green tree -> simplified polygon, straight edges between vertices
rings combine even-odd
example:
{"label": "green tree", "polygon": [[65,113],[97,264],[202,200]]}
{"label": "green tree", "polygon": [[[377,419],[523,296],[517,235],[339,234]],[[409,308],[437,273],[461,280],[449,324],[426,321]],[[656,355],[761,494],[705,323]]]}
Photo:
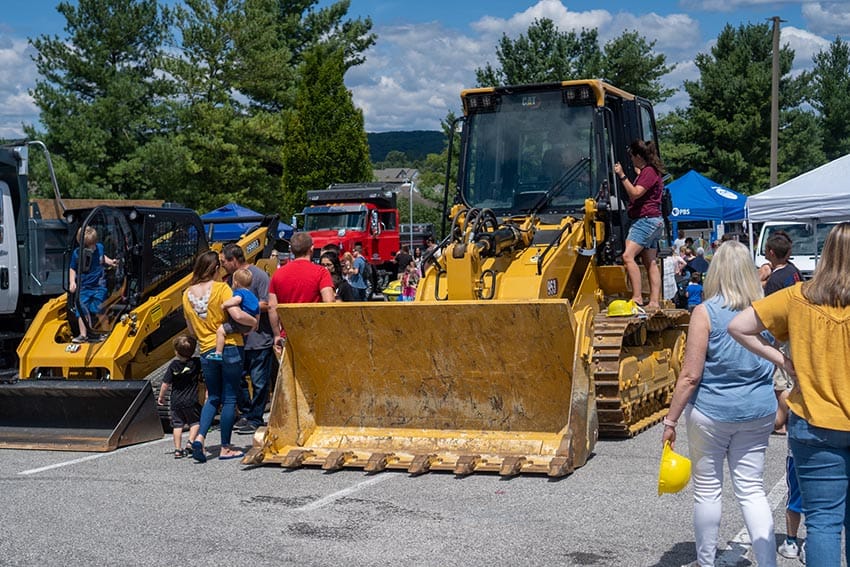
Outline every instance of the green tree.
{"label": "green tree", "polygon": [[847,95],[850,90],[850,45],[837,37],[830,45],[828,49],[820,52],[814,56],[812,105],[819,113],[819,121],[823,134],[823,145],[826,159],[832,160],[850,153],[850,100]]}
{"label": "green tree", "polygon": [[622,89],[657,103],[664,101],[674,94],[675,90],[663,86],[661,78],[673,69],[665,65],[666,55],[653,52],[656,41],[649,42],[635,31],[625,31],[622,35],[606,43],[603,52],[602,71],[601,75]]}
{"label": "green tree", "polygon": [[[270,78],[267,71],[254,56],[264,50],[263,64],[278,67],[280,75],[286,74],[289,57],[285,50],[275,49],[273,43],[274,19],[269,16],[275,0],[185,0],[185,5],[176,11],[176,21],[181,43],[174,57],[168,60],[167,70],[174,79],[177,98],[171,109],[179,124],[162,144],[172,148],[167,171],[160,171],[158,177],[162,187],[171,187],[172,198],[201,211],[212,209],[233,200],[262,211],[275,212],[279,204],[279,180],[282,169],[283,119],[280,113],[252,107],[240,88],[247,82],[257,85]],[[162,152],[158,151],[150,159],[163,159]],[[171,177],[179,179],[176,185]]]}
{"label": "green tree", "polygon": [[62,184],[75,197],[115,197],[140,198],[154,196],[156,189],[148,178],[129,174],[128,161],[133,161],[142,149],[171,125],[162,100],[169,95],[169,84],[161,74],[162,44],[168,33],[169,14],[158,7],[156,0],[80,0],[75,3],[66,1],[58,3],[57,10],[65,17],[67,37],[42,36],[30,41],[38,53],[34,58],[40,77],[31,93],[40,111],[40,119],[47,131],[42,137],[30,127],[27,135],[42,138],[55,156]]}
{"label": "green tree", "polygon": [[[297,87],[298,77],[294,72],[305,62],[305,57],[318,47],[332,51],[340,50],[343,54],[344,70],[363,63],[365,59],[364,52],[376,42],[376,35],[371,32],[372,22],[370,18],[360,19],[346,19],[351,0],[340,0],[317,10],[318,0],[246,0],[246,19],[260,23],[236,39],[241,54],[245,56],[244,66],[246,71],[239,84],[240,90],[250,99],[252,104],[267,110],[276,111],[292,108]],[[275,61],[275,53],[283,55],[289,60],[286,66],[280,67]]]}
{"label": "green tree", "polygon": [[413,165],[408,157],[404,152],[397,150],[391,150],[386,155],[385,159],[376,165],[380,168],[394,168],[407,167]]}
{"label": "green tree", "polygon": [[286,144],[283,151],[283,168],[282,183],[284,212],[300,211],[306,201],[306,191],[325,188],[332,183],[371,181],[372,171],[362,112],[354,106],[351,94],[344,85],[345,60],[343,51],[339,49],[331,50],[326,46],[318,46],[304,56],[294,111],[288,115],[285,134]]}
{"label": "green tree", "polygon": [[500,65],[494,68],[489,62],[482,68],[476,69],[476,78],[479,86],[515,85],[559,81],[600,75],[602,56],[599,48],[597,30],[582,30],[578,35],[573,31],[563,32],[548,18],[535,19],[526,32],[513,41],[504,33],[496,48],[496,56]]}
{"label": "green tree", "polygon": [[[685,112],[679,125],[676,141],[689,143],[688,165],[713,179],[745,193],[751,194],[767,188],[769,183],[771,62],[772,58],[772,34],[767,24],[749,24],[734,28],[728,25],[723,29],[710,53],[699,53],[695,60],[701,76],[698,80],[685,82],[685,88],[690,96],[691,105]],[[780,181],[794,176],[819,164],[812,162],[820,152],[820,141],[813,123],[800,108],[809,76],[789,77],[795,53],[785,45],[780,52],[780,147],[803,141],[809,146],[806,152],[789,155],[779,162]]]}
{"label": "green tree", "polygon": [[604,49],[600,49],[597,29],[564,32],[560,31],[551,19],[542,18],[534,21],[525,34],[521,34],[515,41],[503,34],[496,49],[499,66],[495,68],[489,63],[475,71],[479,86],[513,85],[561,81],[603,76],[620,88],[653,101],[660,102],[670,97],[675,91],[662,85],[661,78],[672,70],[666,64],[666,55],[652,52],[656,42],[650,42],[636,32],[626,32],[605,44]]}

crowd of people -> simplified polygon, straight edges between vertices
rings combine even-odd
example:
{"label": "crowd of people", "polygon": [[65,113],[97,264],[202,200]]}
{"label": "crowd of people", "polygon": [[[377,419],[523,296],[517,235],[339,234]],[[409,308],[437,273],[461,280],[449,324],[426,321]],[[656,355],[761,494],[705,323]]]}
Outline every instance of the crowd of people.
{"label": "crowd of people", "polygon": [[[664,260],[664,289],[663,294],[665,298],[671,300],[680,308],[687,308],[691,313],[703,300],[703,288],[704,280],[715,252],[721,243],[732,239],[725,236],[721,240],[713,242],[709,247],[707,241],[697,242],[691,237],[685,237],[684,231],[680,230],[677,237],[673,243],[671,254]],[[769,276],[770,272],[761,271],[759,275],[765,274]],[[705,247],[697,244],[702,244],[708,247],[708,253]],[[766,278],[761,281],[766,282]]]}
{"label": "crowd of people", "polygon": [[[205,439],[216,414],[220,413],[221,445],[217,458],[224,460],[242,457],[244,452],[231,444],[233,434],[252,434],[261,426],[269,396],[275,352],[280,357],[286,335],[275,308],[281,303],[309,303],[365,300],[370,269],[358,244],[352,252],[340,253],[340,249],[330,244],[321,250],[318,264],[313,262],[314,246],[310,233],[298,232],[290,240],[290,260],[280,263],[271,277],[263,270],[247,261],[243,250],[236,244],[227,244],[220,252],[206,251],[196,258],[190,285],[183,296],[183,308],[188,332],[174,339],[175,357],[165,374],[158,398],[160,405],[168,404],[173,428],[175,458],[190,456],[198,463],[206,462],[208,452]],[[421,274],[422,253],[418,247],[412,256],[405,245],[395,256],[402,285],[402,297],[407,301],[413,300]],[[202,381],[208,394],[202,406],[198,402],[198,386]],[[189,429],[188,445],[182,447],[182,431]]]}
{"label": "crowd of people", "polygon": [[[708,266],[700,293],[701,301],[692,310],[684,361],[664,425],[661,442],[675,443],[680,418],[685,418],[690,457],[693,462],[694,526],[698,567],[714,566],[720,522],[724,462],[728,462],[729,472],[759,566],[776,566],[776,554],[799,559],[811,567],[841,565],[842,536],[850,527],[850,509],[846,500],[850,489],[850,275],[846,268],[850,259],[850,223],[837,224],[830,232],[812,280],[802,283],[799,271],[789,261],[793,244],[786,233],[775,233],[766,244],[768,265],[757,270],[746,247],[734,241],[719,244]],[[772,511],[765,495],[763,473],[769,435],[788,433],[786,535],[777,550]],[[805,519],[806,542],[797,537],[802,515]],[[850,548],[844,546],[845,562],[850,562]]]}
{"label": "crowd of people", "polygon": [[[672,260],[675,273],[686,280],[687,305],[691,313],[684,361],[663,426],[662,443],[676,444],[679,421],[684,418],[693,471],[694,525],[698,567],[714,566],[720,525],[724,463],[728,463],[729,473],[759,566],[776,566],[776,554],[803,559],[811,567],[841,565],[842,535],[850,526],[850,316],[850,222],[837,224],[829,233],[812,280],[803,282],[799,270],[789,261],[794,243],[784,232],[775,232],[766,243],[767,264],[757,269],[746,246],[732,240],[714,244],[709,257],[680,233]],[[174,340],[176,357],[167,371],[158,401],[163,405],[171,388],[171,414],[174,430],[175,459],[190,454],[197,463],[207,460],[206,436],[216,413],[221,412],[220,460],[242,457],[242,451],[231,444],[232,433],[253,433],[262,424],[270,383],[272,352],[281,355],[285,333],[276,310],[278,304],[366,300],[368,265],[358,246],[350,254],[328,246],[321,251],[319,264],[314,263],[312,236],[302,232],[291,237],[292,260],[281,265],[270,278],[263,270],[248,264],[238,245],[227,245],[221,252],[207,251],[196,257],[191,283],[182,298],[188,334]],[[637,228],[629,233],[623,260],[637,298],[643,298],[631,265],[639,255],[648,266],[654,266],[658,226],[654,200],[662,167],[651,146],[633,144],[629,151],[640,172],[635,182],[623,179],[635,202],[652,192],[634,212]],[[777,551],[772,511],[764,490],[764,465],[770,434],[788,434],[786,534]],[[404,300],[413,300],[421,276],[423,253],[403,247],[395,256]],[[659,303],[661,283],[650,271],[649,308]],[[197,384],[202,379],[208,395],[202,406],[197,405]],[[803,516],[806,528],[805,544],[797,536]],[[189,445],[182,447],[183,426],[189,427]],[[844,546],[845,561],[850,563],[850,547]],[[228,281],[219,281],[223,267]]]}

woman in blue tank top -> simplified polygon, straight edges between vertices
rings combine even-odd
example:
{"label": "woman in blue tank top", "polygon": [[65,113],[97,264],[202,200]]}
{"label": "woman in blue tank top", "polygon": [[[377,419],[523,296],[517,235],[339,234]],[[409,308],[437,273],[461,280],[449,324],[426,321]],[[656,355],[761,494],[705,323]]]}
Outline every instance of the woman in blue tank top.
{"label": "woman in blue tank top", "polygon": [[744,348],[727,333],[727,326],[733,317],[763,295],[756,269],[746,247],[734,240],[721,245],[711,262],[703,288],[703,302],[694,309],[690,322],[684,363],[677,382],[668,415],[664,420],[663,441],[675,442],[679,416],[685,416],[690,457],[693,463],[694,523],[698,565],[705,567],[714,565],[721,514],[721,495],[724,460],[728,461],[733,485],[752,543],[755,558],[761,567],[776,567],[773,516],[763,488],[764,458],[777,407],[772,383],[773,365]]}

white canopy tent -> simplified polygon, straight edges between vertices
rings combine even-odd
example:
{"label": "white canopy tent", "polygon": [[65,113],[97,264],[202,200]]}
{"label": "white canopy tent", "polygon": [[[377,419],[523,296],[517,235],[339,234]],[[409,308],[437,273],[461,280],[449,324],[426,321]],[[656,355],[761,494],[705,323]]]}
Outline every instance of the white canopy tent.
{"label": "white canopy tent", "polygon": [[753,241],[752,223],[774,221],[805,223],[810,225],[815,238],[814,247],[814,259],[816,264],[819,248],[817,239],[819,223],[850,220],[850,153],[796,177],[761,193],[749,197],[746,202],[747,216],[750,227],[750,247],[756,254]]}
{"label": "white canopy tent", "polygon": [[763,192],[749,197],[746,204],[749,222],[782,221],[808,222],[812,220],[825,221],[834,221],[850,219],[850,153]]}

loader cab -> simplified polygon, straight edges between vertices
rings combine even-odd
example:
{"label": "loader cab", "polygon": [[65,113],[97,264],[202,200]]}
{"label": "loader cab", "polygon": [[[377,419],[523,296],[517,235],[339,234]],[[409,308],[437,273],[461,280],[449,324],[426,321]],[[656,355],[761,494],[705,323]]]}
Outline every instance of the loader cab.
{"label": "loader cab", "polygon": [[602,263],[614,263],[625,248],[628,197],[613,172],[615,163],[619,162],[630,172],[632,165],[626,149],[634,139],[656,140],[654,115],[650,103],[597,79],[516,87],[483,88],[464,91],[461,96],[465,115],[458,177],[459,199],[468,207],[491,209],[498,216],[507,217],[535,213],[553,220],[565,216],[583,216],[585,199],[595,199],[607,228],[607,242],[601,249]]}
{"label": "loader cab", "polygon": [[572,106],[564,103],[564,95],[560,89],[540,86],[513,90],[507,89],[465,95],[464,104],[467,114],[463,137],[463,154],[461,158],[460,186],[463,200],[470,207],[492,209],[497,215],[506,216],[528,213],[547,193],[551,196],[539,211],[543,214],[579,214],[583,208],[584,200],[591,196],[595,171],[591,164],[598,163],[597,150],[593,143],[594,112],[591,106]]}

